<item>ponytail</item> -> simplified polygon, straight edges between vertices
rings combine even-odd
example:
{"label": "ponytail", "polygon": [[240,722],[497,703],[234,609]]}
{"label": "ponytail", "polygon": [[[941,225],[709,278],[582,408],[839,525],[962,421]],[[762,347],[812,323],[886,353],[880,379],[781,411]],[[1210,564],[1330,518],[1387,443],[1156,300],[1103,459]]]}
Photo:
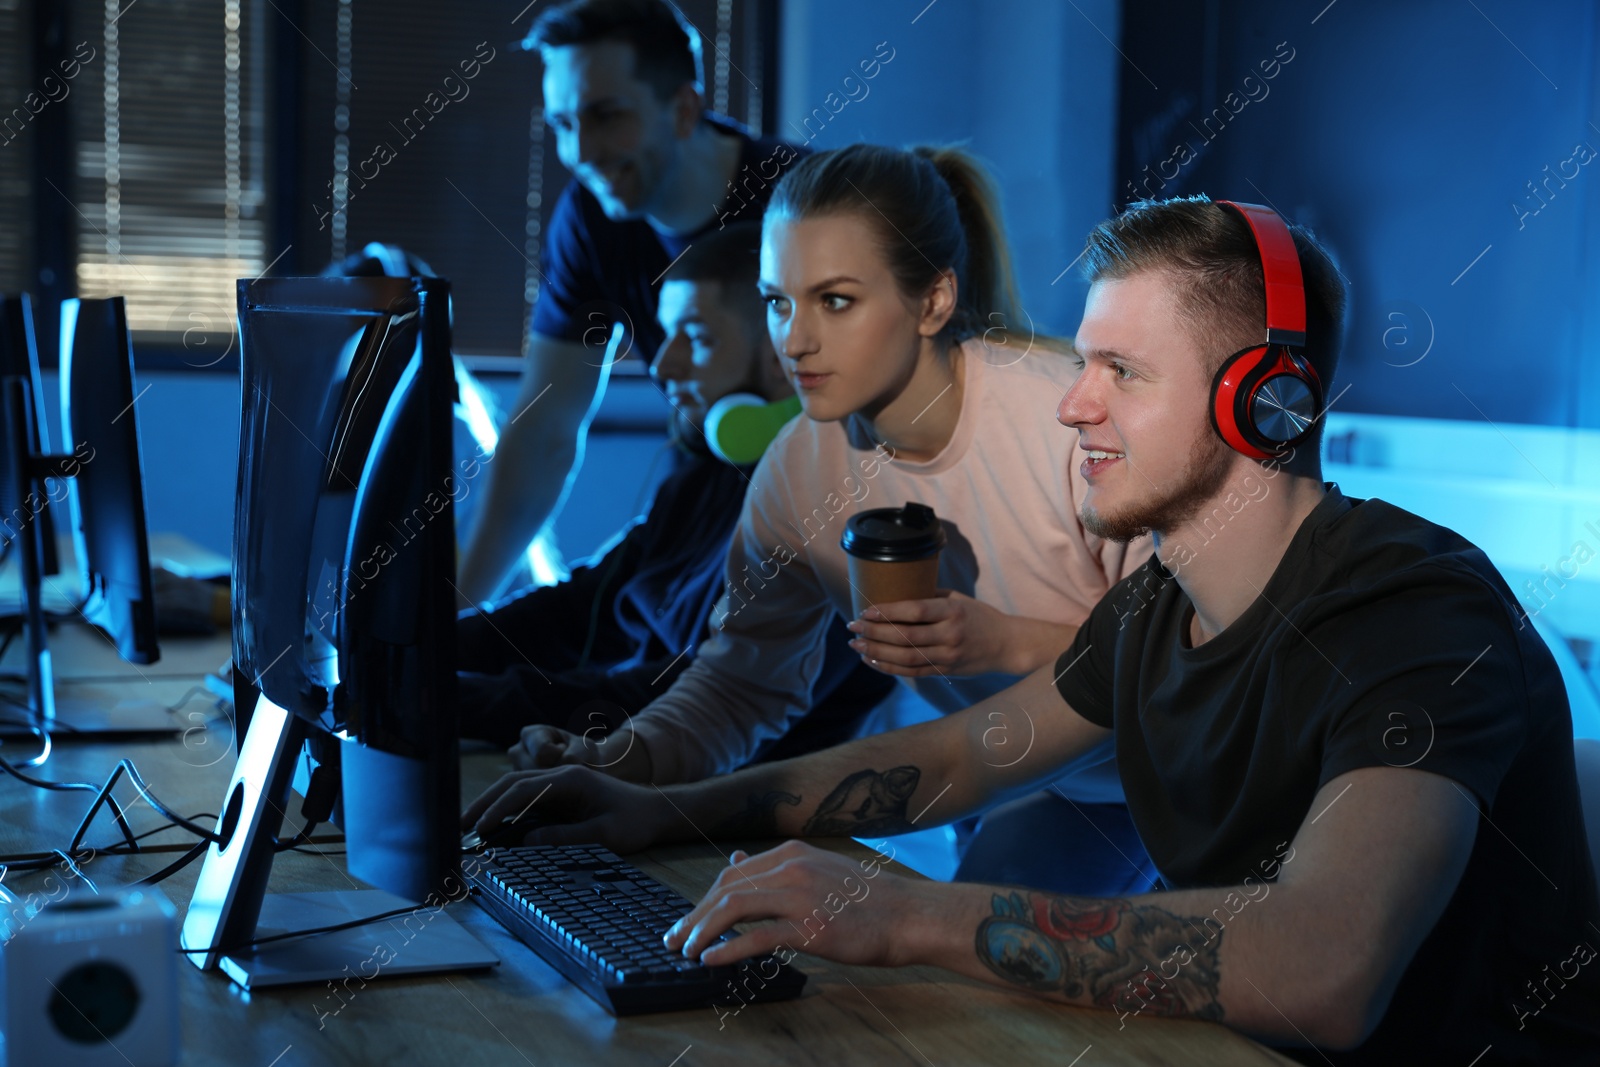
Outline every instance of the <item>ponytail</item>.
{"label": "ponytail", "polygon": [[944,330],[956,343],[994,328],[1019,329],[1024,320],[995,184],[983,163],[962,149],[951,146],[920,146],[907,151],[869,144],[859,144],[811,155],[789,170],[776,187],[765,218],[803,218],[847,212],[860,213],[877,233],[880,247],[901,291],[916,298],[928,292],[943,270],[955,271],[958,306]]}
{"label": "ponytail", "polygon": [[977,158],[958,146],[918,146],[911,149],[914,154],[931,162],[953,195],[967,249],[966,275],[958,278],[963,290],[962,303],[972,323],[970,333],[980,333],[997,326],[1006,329],[1019,329],[1024,319],[1009,244],[1005,231],[998,188],[990,172]]}

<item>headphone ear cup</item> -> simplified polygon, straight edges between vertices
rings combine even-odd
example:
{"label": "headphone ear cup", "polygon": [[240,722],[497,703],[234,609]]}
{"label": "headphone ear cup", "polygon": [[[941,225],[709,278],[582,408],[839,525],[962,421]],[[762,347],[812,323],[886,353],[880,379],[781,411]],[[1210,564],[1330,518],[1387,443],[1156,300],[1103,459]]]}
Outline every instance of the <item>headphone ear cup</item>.
{"label": "headphone ear cup", "polygon": [[1310,434],[1321,409],[1321,389],[1315,374],[1304,360],[1290,350],[1278,349],[1275,358],[1269,358],[1263,374],[1251,389],[1249,425],[1258,443],[1278,454],[1300,442]]}
{"label": "headphone ear cup", "polygon": [[1272,458],[1274,454],[1259,447],[1250,418],[1251,386],[1269,352],[1269,346],[1261,345],[1242,350],[1229,357],[1214,375],[1211,392],[1210,417],[1214,429],[1231,448],[1251,458],[1260,460]]}
{"label": "headphone ear cup", "polygon": [[715,403],[708,412],[704,427],[707,443],[714,455],[725,462],[742,466],[756,463],[781,430],[801,412],[799,396],[791,396],[776,402],[769,402],[756,394],[736,393],[724,397]]}
{"label": "headphone ear cup", "polygon": [[1322,387],[1313,367],[1293,350],[1270,344],[1245,349],[1226,360],[1213,379],[1211,417],[1214,428],[1229,446],[1250,458],[1262,460],[1275,458],[1308,436],[1322,405]]}

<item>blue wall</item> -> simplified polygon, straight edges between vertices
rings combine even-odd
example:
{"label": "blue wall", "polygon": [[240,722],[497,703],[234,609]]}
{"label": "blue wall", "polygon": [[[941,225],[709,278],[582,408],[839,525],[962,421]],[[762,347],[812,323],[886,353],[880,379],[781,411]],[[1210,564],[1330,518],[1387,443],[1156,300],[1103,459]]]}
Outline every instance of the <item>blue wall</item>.
{"label": "blue wall", "polygon": [[[1350,385],[1339,409],[1389,415],[1600,428],[1596,256],[1600,246],[1600,114],[1596,108],[1597,12],[1591,0],[1553,0],[1533,5],[1505,0],[1408,0],[1402,3],[1251,0],[1131,0],[1126,4],[1118,204],[1137,191],[1164,197],[1195,192],[1268,202],[1317,230],[1335,248],[1352,283],[1350,330],[1336,391]],[[1261,66],[1285,42],[1294,57],[1266,82]],[[1169,162],[1183,145],[1199,157],[1185,165]]]}
{"label": "blue wall", "polygon": [[[1527,457],[1494,443],[1521,439],[1511,424],[1600,428],[1600,390],[1593,255],[1600,247],[1596,162],[1575,165],[1534,199],[1526,183],[1560,170],[1579,142],[1600,146],[1594,67],[1600,30],[1593,4],[1570,0],[1521,7],[1504,0],[1409,0],[1405,3],[1239,0],[1077,0],[1073,4],[962,0],[785,0],[780,132],[823,148],[865,139],[893,144],[963,140],[993,165],[1002,186],[1026,303],[1041,328],[1070,332],[1080,316],[1084,288],[1070,266],[1089,227],[1128,198],[1127,182],[1169,159],[1180,140],[1199,150],[1157,194],[1200,192],[1264,199],[1319,229],[1337,250],[1352,280],[1351,332],[1337,388],[1339,411],[1471,421],[1489,432],[1480,451],[1483,473],[1577,490],[1600,481],[1578,446]],[[225,552],[230,528],[237,428],[237,380],[229,375],[140,373],[140,403],[152,529],[176,529]],[[557,526],[570,555],[591,551],[628,518],[659,437],[601,434],[594,441],[579,484]],[[1208,137],[1200,122],[1231,91],[1256,96]],[[650,402],[648,382],[614,383],[607,410],[636,393]],[[1259,64],[1278,55],[1281,41],[1295,54],[1264,82]],[[858,64],[888,53],[894,56],[866,81]],[[1399,471],[1416,452],[1409,446],[1384,461]]]}
{"label": "blue wall", "polygon": [[[1084,234],[1111,208],[1119,7],[1115,0],[1076,0],[1075,4],[1003,0],[875,0],[786,0],[780,38],[782,88],[778,134],[825,149],[861,141],[900,145],[962,141],[992,165],[1002,189],[1025,305],[1042,331],[1071,332],[1081,316],[1084,289],[1074,270],[1062,274],[1082,249]],[[872,59],[881,41],[894,55],[863,88],[845,84],[846,76],[860,78],[859,61]],[[830,117],[824,126],[813,114],[818,108]]]}

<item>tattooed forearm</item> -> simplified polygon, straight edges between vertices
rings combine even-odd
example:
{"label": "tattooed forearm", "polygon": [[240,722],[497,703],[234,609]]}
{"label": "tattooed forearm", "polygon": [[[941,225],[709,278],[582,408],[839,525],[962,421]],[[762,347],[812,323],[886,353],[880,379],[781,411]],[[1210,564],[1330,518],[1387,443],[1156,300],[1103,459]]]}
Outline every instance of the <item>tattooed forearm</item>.
{"label": "tattooed forearm", "polygon": [[764,793],[752,793],[747,796],[745,808],[731,815],[714,825],[709,832],[712,837],[770,837],[779,836],[777,821],[778,804],[797,805],[802,801],[800,796],[777,790]]}
{"label": "tattooed forearm", "polygon": [[978,927],[975,946],[978,959],[1002,979],[1036,991],[1058,993],[1074,1000],[1117,1012],[1122,1019],[1149,1009],[1154,1015],[1222,1020],[1224,1011],[1218,1000],[1220,930],[1203,925],[1203,920],[1184,919],[1160,907],[1117,899],[1079,898],[1013,890],[1009,896],[994,895],[993,912]]}
{"label": "tattooed forearm", "polygon": [[820,804],[801,832],[809,836],[857,836],[869,834],[899,834],[915,829],[906,817],[906,809],[920,778],[920,769],[907,764],[882,773],[869,769],[856,772],[843,779]]}

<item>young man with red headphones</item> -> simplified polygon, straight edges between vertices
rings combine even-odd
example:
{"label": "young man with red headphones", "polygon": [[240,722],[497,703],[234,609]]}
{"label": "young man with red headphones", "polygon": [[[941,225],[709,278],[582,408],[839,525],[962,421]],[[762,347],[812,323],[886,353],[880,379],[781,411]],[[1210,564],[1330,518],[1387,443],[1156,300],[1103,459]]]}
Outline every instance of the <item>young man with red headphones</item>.
{"label": "young man with red headphones", "polygon": [[[786,948],[858,964],[928,963],[1048,997],[1131,1016],[1177,1015],[1222,1021],[1313,1063],[1586,1063],[1600,1051],[1600,903],[1581,823],[1569,711],[1558,668],[1485,555],[1456,534],[1378,500],[1352,500],[1321,478],[1317,436],[1338,353],[1346,285],[1324,249],[1266,208],[1196,198],[1137,204],[1094,230],[1084,259],[1091,287],[1077,342],[1082,371],[1058,407],[1058,421],[1078,432],[1089,489],[1080,516],[1092,532],[1118,539],[1154,531],[1157,555],[1104,597],[1060,660],[967,712],[789,761],[659,792],[575,768],[506,778],[466,813],[484,829],[538,797],[550,824],[529,842],[603,841],[620,850],[711,835],[882,835],[944,822],[1025,790],[1110,733],[1134,822],[1163,877],[1163,892],[1107,900],[897,878],[794,841],[754,857],[738,851],[711,891],[666,940],[711,964]],[[1032,736],[1028,754],[1012,763],[983,758],[997,724]],[[734,923],[773,920],[710,948]]]}

